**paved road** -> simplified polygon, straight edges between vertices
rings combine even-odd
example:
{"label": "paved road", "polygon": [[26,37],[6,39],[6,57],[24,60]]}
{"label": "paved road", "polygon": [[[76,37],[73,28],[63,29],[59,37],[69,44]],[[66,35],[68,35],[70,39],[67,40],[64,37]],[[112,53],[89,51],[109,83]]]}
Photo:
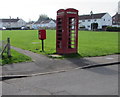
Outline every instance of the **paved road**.
{"label": "paved road", "polygon": [[113,66],[97,67],[98,68],[82,69],[74,70],[66,72],[59,73],[46,75],[36,76],[24,78],[7,80],[3,81],[2,86],[3,84],[3,96],[4,94],[7,95],[117,95],[118,93],[118,65],[111,65]]}
{"label": "paved road", "polygon": [[2,96],[2,82],[0,80],[0,97]]}

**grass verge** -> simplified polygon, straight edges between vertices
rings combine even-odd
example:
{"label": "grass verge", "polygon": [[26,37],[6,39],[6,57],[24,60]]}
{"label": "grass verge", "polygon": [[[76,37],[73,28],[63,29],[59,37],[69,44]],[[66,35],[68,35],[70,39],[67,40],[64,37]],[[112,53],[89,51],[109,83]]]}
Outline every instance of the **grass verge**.
{"label": "grass verge", "polygon": [[12,57],[8,58],[6,53],[5,52],[3,56],[1,60],[0,58],[0,64],[1,66],[7,64],[17,63],[22,62],[32,61],[33,60],[29,57],[18,52],[12,49],[11,50]]}

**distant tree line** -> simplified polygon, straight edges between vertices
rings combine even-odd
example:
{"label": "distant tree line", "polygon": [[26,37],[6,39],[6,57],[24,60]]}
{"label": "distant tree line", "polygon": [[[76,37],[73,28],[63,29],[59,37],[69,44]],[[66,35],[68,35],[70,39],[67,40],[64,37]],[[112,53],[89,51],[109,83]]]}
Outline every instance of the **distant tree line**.
{"label": "distant tree line", "polygon": [[49,18],[46,14],[41,14],[39,17],[38,22],[40,21],[49,20],[53,18]]}

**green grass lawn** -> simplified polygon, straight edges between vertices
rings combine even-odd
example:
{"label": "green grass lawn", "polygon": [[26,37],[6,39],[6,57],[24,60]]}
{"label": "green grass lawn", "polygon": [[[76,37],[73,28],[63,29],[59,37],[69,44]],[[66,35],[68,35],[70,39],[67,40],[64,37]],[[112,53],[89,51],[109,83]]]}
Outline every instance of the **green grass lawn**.
{"label": "green grass lawn", "polygon": [[31,61],[33,60],[29,57],[20,53],[19,53],[16,51],[12,49],[11,48],[12,57],[10,58],[8,58],[6,53],[5,52],[2,59],[0,59],[0,65],[9,64],[21,62]]}
{"label": "green grass lawn", "polygon": [[[100,32],[84,31],[79,31],[79,41],[78,52],[81,57],[94,56],[99,56],[111,54],[116,54],[120,53],[120,51],[118,51],[118,32]],[[33,52],[45,54],[51,54],[56,52],[56,35],[55,30],[47,30],[47,39],[43,42],[45,42],[45,53],[42,53],[41,50],[41,42],[38,38],[38,30],[13,30],[9,31],[2,31],[2,38],[5,39],[8,37],[12,38],[11,39],[11,44],[16,47],[32,51]]]}

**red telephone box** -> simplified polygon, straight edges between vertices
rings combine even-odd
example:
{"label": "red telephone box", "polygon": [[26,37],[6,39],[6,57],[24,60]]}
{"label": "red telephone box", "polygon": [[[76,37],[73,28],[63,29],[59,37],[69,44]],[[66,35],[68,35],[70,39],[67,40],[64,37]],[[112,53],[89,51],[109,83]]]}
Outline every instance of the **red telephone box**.
{"label": "red telephone box", "polygon": [[42,29],[38,31],[38,38],[41,40],[45,40],[46,38],[46,30]]}
{"label": "red telephone box", "polygon": [[59,54],[66,54],[73,53],[77,53],[78,47],[78,10],[71,8],[65,10],[63,9],[61,9],[57,11],[57,17],[56,26],[57,24],[56,31],[56,52]]}

